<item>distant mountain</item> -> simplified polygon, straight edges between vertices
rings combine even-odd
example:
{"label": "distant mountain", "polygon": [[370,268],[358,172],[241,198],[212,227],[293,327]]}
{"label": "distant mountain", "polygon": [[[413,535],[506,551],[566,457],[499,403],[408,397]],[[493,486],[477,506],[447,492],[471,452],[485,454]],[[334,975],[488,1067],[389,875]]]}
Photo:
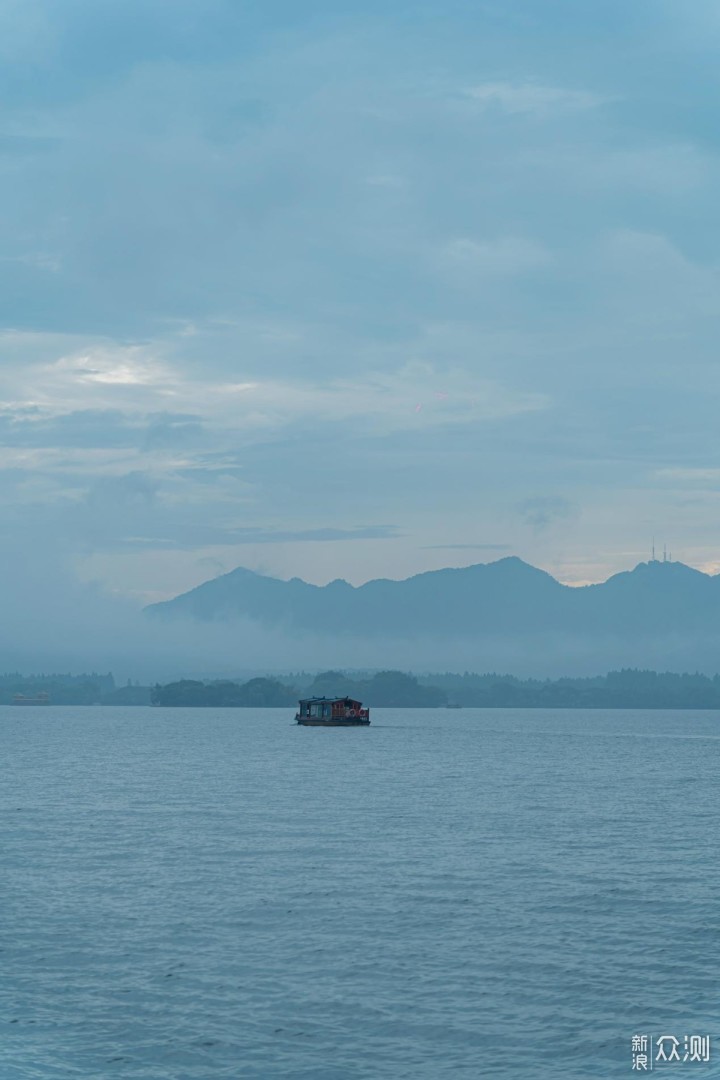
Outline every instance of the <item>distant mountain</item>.
{"label": "distant mountain", "polygon": [[296,578],[286,582],[239,568],[172,599],[146,609],[155,619],[229,622],[240,619],[293,632],[300,630],[335,638],[424,640],[475,639],[545,643],[548,637],[574,643],[660,641],[704,642],[720,638],[720,577],[710,576],[679,563],[652,561],[616,575],[601,584],[575,588],[561,584],[547,573],[511,556],[489,564],[427,572],[401,581],[377,579],[356,588],[339,579],[319,588]]}

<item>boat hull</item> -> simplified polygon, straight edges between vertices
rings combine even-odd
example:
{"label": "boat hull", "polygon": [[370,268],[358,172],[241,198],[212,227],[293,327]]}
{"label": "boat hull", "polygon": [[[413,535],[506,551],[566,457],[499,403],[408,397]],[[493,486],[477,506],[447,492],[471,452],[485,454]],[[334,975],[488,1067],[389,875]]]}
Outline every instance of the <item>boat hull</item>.
{"label": "boat hull", "polygon": [[296,724],[303,726],[338,727],[363,726],[369,726],[370,722],[369,718],[323,718],[302,716],[296,715]]}

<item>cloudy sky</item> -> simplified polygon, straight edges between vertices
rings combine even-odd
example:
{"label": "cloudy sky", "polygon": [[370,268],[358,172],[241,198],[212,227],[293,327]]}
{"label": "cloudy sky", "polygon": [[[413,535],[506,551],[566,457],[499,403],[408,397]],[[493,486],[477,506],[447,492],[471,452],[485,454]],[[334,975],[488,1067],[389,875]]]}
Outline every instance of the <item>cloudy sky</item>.
{"label": "cloudy sky", "polygon": [[598,580],[648,557],[652,538],[692,565],[720,570],[720,403],[719,94],[720,8],[709,0],[501,0],[347,0],[35,0],[0,0],[0,498],[0,556],[5,574],[30,595],[61,567],[141,604],[173,594],[236,566],[322,583],[338,576],[354,582],[517,554],[570,583]]}

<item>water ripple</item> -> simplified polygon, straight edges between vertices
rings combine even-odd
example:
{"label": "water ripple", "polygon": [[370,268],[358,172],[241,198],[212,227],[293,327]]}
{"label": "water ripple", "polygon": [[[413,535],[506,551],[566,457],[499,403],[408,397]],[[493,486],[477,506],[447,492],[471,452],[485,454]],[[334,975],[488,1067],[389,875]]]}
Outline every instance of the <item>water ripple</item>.
{"label": "water ripple", "polygon": [[[0,709],[4,772],[2,810],[0,1080],[215,1080],[450,1080],[613,1077],[630,1074],[630,1036],[637,1032],[717,1034],[720,931],[717,779],[720,774],[720,731],[714,714],[464,711],[449,718],[443,712],[378,710],[370,730],[297,729],[282,710]],[[687,1066],[688,1076],[717,1075],[712,1064]]]}

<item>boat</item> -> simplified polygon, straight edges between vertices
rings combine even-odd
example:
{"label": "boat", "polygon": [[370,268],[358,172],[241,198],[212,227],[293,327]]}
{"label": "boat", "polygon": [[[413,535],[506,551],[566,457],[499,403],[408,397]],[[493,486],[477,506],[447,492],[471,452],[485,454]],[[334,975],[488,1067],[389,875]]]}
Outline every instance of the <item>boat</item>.
{"label": "boat", "polygon": [[462,704],[458,703],[447,703],[446,706],[447,709],[460,709],[463,707]]}
{"label": "boat", "polygon": [[329,698],[325,697],[316,697],[305,699],[300,699],[298,711],[295,717],[297,724],[304,726],[337,726],[341,727],[356,726],[370,726],[369,709],[363,708],[362,703],[348,697]]}
{"label": "boat", "polygon": [[12,701],[13,705],[32,706],[47,705],[51,702],[48,693],[41,692],[34,695],[26,695],[19,693],[15,694]]}

